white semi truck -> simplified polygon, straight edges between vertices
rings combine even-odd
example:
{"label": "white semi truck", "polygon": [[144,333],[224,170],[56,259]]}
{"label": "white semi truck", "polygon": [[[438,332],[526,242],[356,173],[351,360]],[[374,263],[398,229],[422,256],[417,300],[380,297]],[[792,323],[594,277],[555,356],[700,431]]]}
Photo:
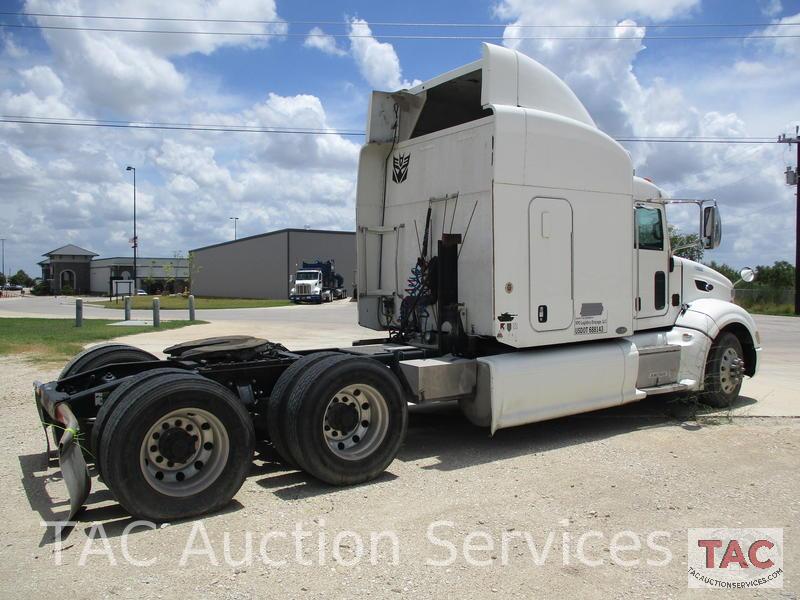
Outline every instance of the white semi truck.
{"label": "white semi truck", "polygon": [[756,374],[761,341],[753,318],[732,302],[733,283],[703,265],[672,255],[665,210],[670,203],[691,202],[699,207],[701,243],[710,250],[721,242],[721,220],[714,200],[670,200],[656,185],[635,176],[628,152],[600,130],[572,91],[548,69],[519,52],[486,44],[481,59],[405,91],[372,93],[367,134],[360,156],[357,195],[358,317],[361,325],[383,332],[381,337],[340,348],[296,351],[253,337],[211,338],[166,348],[167,361],[130,347],[115,344],[87,350],[68,364],[57,381],[35,385],[41,419],[55,431],[73,515],[87,498],[90,482],[84,457],[76,442],[82,430],[90,432],[91,459],[118,501],[135,516],[157,520],[184,517],[218,509],[237,492],[248,472],[256,438],[269,441],[282,460],[331,485],[353,484],[374,478],[392,462],[406,434],[408,403],[458,401],[466,417],[489,431],[622,404],[674,392],[699,393],[708,404],[727,407],[737,396],[744,377]]}
{"label": "white semi truck", "polygon": [[303,261],[302,268],[295,273],[289,295],[289,299],[294,303],[307,302],[323,303],[345,298],[347,293],[343,285],[343,277],[335,271],[335,262],[331,260],[324,261],[316,260],[314,261]]}

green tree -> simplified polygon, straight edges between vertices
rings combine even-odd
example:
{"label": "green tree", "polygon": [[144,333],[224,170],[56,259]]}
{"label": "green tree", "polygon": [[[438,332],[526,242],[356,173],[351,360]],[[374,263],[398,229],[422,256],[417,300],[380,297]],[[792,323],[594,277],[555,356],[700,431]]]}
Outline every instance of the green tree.
{"label": "green tree", "polygon": [[33,280],[24,270],[20,269],[16,274],[12,275],[9,279],[10,284],[19,285],[26,287],[29,287],[33,285]]}
{"label": "green tree", "polygon": [[756,281],[760,284],[764,286],[776,288],[793,288],[795,280],[795,266],[786,261],[777,261],[771,266],[762,266],[760,265],[756,267],[757,277]]}
{"label": "green tree", "polygon": [[194,276],[197,273],[202,270],[202,265],[198,265],[196,261],[196,255],[190,252],[188,256],[187,262],[188,266],[188,283],[190,292],[192,291]]}
{"label": "green tree", "polygon": [[6,281],[6,277],[1,271],[0,274],[0,286],[5,285],[7,280]]}
{"label": "green tree", "polygon": [[691,234],[681,234],[674,225],[669,225],[670,242],[674,255],[698,262],[702,260],[704,250],[700,242],[699,235],[695,233]]}

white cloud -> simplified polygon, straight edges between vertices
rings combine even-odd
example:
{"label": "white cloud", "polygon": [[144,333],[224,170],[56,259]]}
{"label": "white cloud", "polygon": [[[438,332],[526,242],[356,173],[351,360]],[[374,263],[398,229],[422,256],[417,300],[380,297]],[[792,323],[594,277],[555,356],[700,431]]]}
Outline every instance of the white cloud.
{"label": "white cloud", "polygon": [[373,35],[368,23],[364,19],[351,18],[349,34],[351,47],[351,53],[363,77],[375,89],[391,91],[412,87],[421,82],[418,80],[410,81],[403,79],[400,62],[392,44],[378,41]]}
{"label": "white cloud", "polygon": [[[778,37],[766,40],[759,40],[760,45],[769,47],[784,56],[794,59],[800,59],[800,38],[794,37]],[[797,32],[798,27],[786,27],[785,24],[793,24],[800,27],[800,13],[798,13],[778,20],[775,25],[766,28],[756,33],[767,35],[786,36]]]}
{"label": "white cloud", "polygon": [[700,5],[700,0],[606,0],[599,2],[592,0],[564,0],[560,2],[550,2],[539,0],[501,0],[495,7],[496,15],[503,19],[520,19],[528,24],[556,25],[573,24],[579,25],[594,24],[627,18],[643,17],[659,21],[687,16]]}
{"label": "white cloud", "polygon": [[327,54],[338,56],[343,56],[348,55],[346,51],[338,47],[336,42],[336,38],[329,34],[326,34],[320,27],[313,27],[310,31],[304,42],[304,46],[317,49]]}
{"label": "white cloud", "polygon": [[[86,31],[42,30],[42,35],[49,45],[59,69],[93,106],[129,114],[144,114],[151,106],[178,101],[190,86],[187,76],[179,72],[170,59],[195,53],[210,54],[223,47],[259,48],[269,43],[270,37],[241,35],[229,36],[194,34],[156,34]],[[168,30],[215,31],[221,30],[239,33],[282,33],[287,30],[277,13],[274,0],[184,0],[169,4],[169,16],[177,18],[223,19],[275,21],[277,24],[193,22],[130,20],[119,23],[83,19],[33,18],[39,25],[54,25]],[[164,2],[159,0],[26,0],[25,11],[43,13],[136,15],[164,15]]]}
{"label": "white cloud", "polygon": [[60,96],[64,88],[62,81],[53,71],[50,67],[42,65],[38,65],[20,72],[22,78],[28,86],[38,97],[43,98],[50,96]]}
{"label": "white cloud", "polygon": [[[410,88],[422,82],[416,79],[410,81],[403,78],[402,71],[399,58],[392,44],[385,42],[380,42],[374,37],[367,21],[352,17],[348,22],[349,26],[348,35],[350,45],[349,52],[356,64],[362,76],[372,88],[380,90],[391,91]],[[348,52],[339,47],[334,36],[327,34],[319,27],[313,27],[304,41],[304,46],[317,49],[327,54],[339,56],[346,56]]]}
{"label": "white cloud", "polygon": [[23,58],[29,54],[24,47],[18,45],[14,40],[13,35],[4,31],[0,33],[0,41],[2,41],[3,53],[10,58],[15,59]]}
{"label": "white cloud", "polygon": [[781,13],[783,9],[782,5],[781,0],[759,0],[759,4],[761,8],[761,12],[766,16],[773,17]]}

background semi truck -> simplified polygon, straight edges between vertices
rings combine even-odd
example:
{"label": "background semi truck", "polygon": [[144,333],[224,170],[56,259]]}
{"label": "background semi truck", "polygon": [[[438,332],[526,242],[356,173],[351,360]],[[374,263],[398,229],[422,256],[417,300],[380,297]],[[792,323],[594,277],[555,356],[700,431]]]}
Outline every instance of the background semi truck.
{"label": "background semi truck", "polygon": [[289,299],[294,302],[314,302],[321,303],[344,298],[348,295],[343,285],[343,277],[335,271],[335,264],[333,260],[322,261],[317,259],[316,261],[303,261],[302,268],[295,273],[290,291]]}
{"label": "background semi truck", "polygon": [[232,498],[248,473],[256,440],[269,442],[282,460],[331,485],[353,484],[374,478],[392,462],[406,434],[408,403],[457,401],[466,417],[489,431],[622,404],[674,392],[697,393],[711,406],[728,406],[737,398],[743,377],[756,374],[760,341],[753,318],[732,302],[733,283],[707,267],[672,255],[665,212],[670,203],[694,204],[698,207],[700,241],[707,250],[719,246],[723,228],[714,200],[675,200],[649,181],[635,177],[629,153],[599,129],[573,92],[544,66],[513,50],[485,44],[481,59],[405,91],[373,92],[359,165],[357,194],[358,318],[361,325],[383,332],[380,338],[332,349],[297,351],[254,337],[211,338],[166,348],[167,360],[160,360],[138,349],[114,344],[90,349],[69,363],[57,381],[35,386],[42,421],[53,427],[74,515],[87,497],[90,480],[78,439],[89,445],[94,466],[119,502],[135,516],[157,520],[185,517],[218,509]]}

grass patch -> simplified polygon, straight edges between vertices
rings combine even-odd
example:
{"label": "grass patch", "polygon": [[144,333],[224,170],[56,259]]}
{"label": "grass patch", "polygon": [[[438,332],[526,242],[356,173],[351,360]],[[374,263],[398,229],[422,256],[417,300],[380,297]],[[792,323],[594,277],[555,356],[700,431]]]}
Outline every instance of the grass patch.
{"label": "grass patch", "polygon": [[[275,307],[286,306],[290,304],[290,300],[276,299],[217,298],[195,297],[195,308],[199,310],[204,309],[260,308],[265,307]],[[160,306],[162,310],[188,310],[188,299],[181,296],[160,296]],[[132,309],[151,310],[154,296],[132,296]],[[111,309],[124,309],[124,302],[120,299],[111,301],[97,302],[92,304]]]}
{"label": "grass patch", "polygon": [[93,342],[108,340],[118,337],[141,333],[180,328],[192,324],[200,324],[204,321],[162,321],[159,328],[148,326],[111,326],[112,320],[94,320],[84,319],[82,327],[76,328],[73,319],[17,318],[0,318],[0,355],[23,354],[33,354],[34,360],[45,362],[67,360],[82,350],[84,345]]}
{"label": "grass patch", "polygon": [[755,314],[759,314],[781,316],[798,316],[794,314],[794,306],[790,304],[758,303],[754,303],[744,307],[748,312]]}

